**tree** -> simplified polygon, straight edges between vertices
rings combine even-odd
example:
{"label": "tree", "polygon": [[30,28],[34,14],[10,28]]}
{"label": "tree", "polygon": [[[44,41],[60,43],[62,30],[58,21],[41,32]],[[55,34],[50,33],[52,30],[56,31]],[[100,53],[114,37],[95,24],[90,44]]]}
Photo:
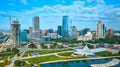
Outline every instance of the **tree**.
{"label": "tree", "polygon": [[44,49],[49,48],[43,43],[42,42],[41,47]]}
{"label": "tree", "polygon": [[15,66],[16,67],[18,66],[21,67],[26,65],[26,62],[21,60],[17,60],[14,62]]}
{"label": "tree", "polygon": [[33,42],[29,45],[27,46],[30,48],[37,48],[37,47]]}
{"label": "tree", "polygon": [[7,66],[9,63],[8,57],[7,56],[4,60],[4,64],[2,65]]}
{"label": "tree", "polygon": [[10,52],[12,51],[11,48],[6,48],[8,49],[5,51]]}
{"label": "tree", "polygon": [[12,51],[16,53],[19,53],[19,50],[17,48],[13,48]]}

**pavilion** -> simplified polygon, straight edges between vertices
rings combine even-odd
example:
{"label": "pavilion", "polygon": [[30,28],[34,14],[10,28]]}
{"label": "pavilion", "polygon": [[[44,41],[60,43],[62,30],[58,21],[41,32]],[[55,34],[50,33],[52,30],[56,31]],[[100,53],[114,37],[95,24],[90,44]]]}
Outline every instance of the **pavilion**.
{"label": "pavilion", "polygon": [[94,53],[105,51],[107,50],[104,48],[99,48],[93,49],[89,49],[87,45],[82,49],[75,49],[75,50],[74,54],[78,55],[82,55],[89,56],[94,55]]}

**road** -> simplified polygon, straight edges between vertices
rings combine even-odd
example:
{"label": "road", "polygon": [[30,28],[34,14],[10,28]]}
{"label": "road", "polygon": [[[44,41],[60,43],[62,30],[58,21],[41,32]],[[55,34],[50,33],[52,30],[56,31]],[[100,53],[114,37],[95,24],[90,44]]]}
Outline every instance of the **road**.
{"label": "road", "polygon": [[[22,57],[26,52],[26,51],[31,50],[26,46],[25,46],[21,48],[18,48],[20,52],[19,51],[20,55],[19,56],[15,55],[11,60],[10,58],[10,65],[9,63],[8,67],[13,67],[15,59],[16,60],[20,60]],[[29,42],[29,44],[30,44],[30,43]]]}

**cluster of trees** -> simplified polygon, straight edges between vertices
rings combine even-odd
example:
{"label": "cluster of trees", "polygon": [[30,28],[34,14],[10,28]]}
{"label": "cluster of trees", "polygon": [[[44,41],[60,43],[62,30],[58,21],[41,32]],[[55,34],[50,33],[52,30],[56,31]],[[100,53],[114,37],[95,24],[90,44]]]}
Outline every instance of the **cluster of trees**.
{"label": "cluster of trees", "polygon": [[[51,49],[64,48],[63,45],[59,45],[56,43],[55,43],[51,45],[50,46]],[[42,42],[41,47],[44,49],[48,49],[48,46],[43,43]]]}
{"label": "cluster of trees", "polygon": [[17,48],[14,48],[10,49],[12,48],[7,48],[7,50],[3,52],[0,52],[0,57],[4,57],[3,58],[8,56],[12,56],[20,52],[19,51]]}
{"label": "cluster of trees", "polygon": [[68,40],[56,39],[51,39],[56,42],[60,42],[65,43],[65,42],[71,44],[76,43],[83,42],[96,43],[101,43],[99,42],[106,43],[113,43],[111,44],[118,42],[120,45],[120,36],[115,36],[111,38],[106,38],[108,37],[101,39],[97,39],[86,41],[82,41],[72,40]]}
{"label": "cluster of trees", "polygon": [[19,50],[16,48],[14,48],[10,49],[12,48],[7,48],[6,52],[10,52],[19,53]]}
{"label": "cluster of trees", "polygon": [[0,45],[2,42],[3,41],[0,41]]}
{"label": "cluster of trees", "polygon": [[68,40],[56,39],[51,39],[56,42],[68,43],[70,43],[68,44],[78,43],[82,41],[72,40]]}
{"label": "cluster of trees", "polygon": [[4,67],[8,65],[9,65],[10,62],[8,58],[12,55],[14,55],[20,52],[19,51],[17,48],[14,48],[10,49],[12,48],[7,48],[7,50],[6,51],[1,53],[0,56],[3,56],[4,57],[4,61],[3,65]]}
{"label": "cluster of trees", "polygon": [[9,58],[7,56],[4,60],[3,66],[5,67],[6,66],[11,62],[7,59]]}
{"label": "cluster of trees", "polygon": [[43,42],[41,45],[42,49],[47,49],[48,48]]}
{"label": "cluster of trees", "polygon": [[87,45],[89,49],[90,47],[90,49],[94,48],[93,45],[83,43],[82,45],[84,46]]}
{"label": "cluster of trees", "polygon": [[29,67],[31,66],[24,61],[20,60],[16,60],[14,63],[15,67],[19,66],[17,67],[21,66],[19,67],[25,67],[23,66],[28,67]]}
{"label": "cluster of trees", "polygon": [[120,36],[115,36],[111,38],[98,39],[88,41],[86,42],[93,43],[98,43],[102,42],[103,43],[109,43],[113,44],[116,43],[116,42],[120,44]]}
{"label": "cluster of trees", "polygon": [[37,48],[37,47],[32,41],[30,45],[27,46],[30,48]]}

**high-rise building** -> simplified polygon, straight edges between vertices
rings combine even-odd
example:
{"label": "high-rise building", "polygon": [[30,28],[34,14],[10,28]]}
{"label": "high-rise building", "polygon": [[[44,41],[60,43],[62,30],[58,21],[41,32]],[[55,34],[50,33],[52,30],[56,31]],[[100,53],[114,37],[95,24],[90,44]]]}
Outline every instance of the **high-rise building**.
{"label": "high-rise building", "polygon": [[57,34],[61,36],[62,34],[62,26],[59,25],[57,28]]}
{"label": "high-rise building", "polygon": [[77,40],[77,35],[78,37],[77,32],[77,28],[74,26],[73,25],[72,32],[72,39]]}
{"label": "high-rise building", "polygon": [[45,36],[48,36],[49,33],[48,30],[45,30],[44,33]]}
{"label": "high-rise building", "polygon": [[21,31],[20,34],[20,42],[24,42],[28,41],[28,37],[27,33],[28,35],[27,31]]}
{"label": "high-rise building", "polygon": [[33,39],[32,38],[33,32],[33,28],[31,27],[29,27],[29,40]]}
{"label": "high-rise building", "polygon": [[113,30],[114,29],[110,28],[108,30],[107,36],[108,38],[112,38],[114,34]]}
{"label": "high-rise building", "polygon": [[71,40],[72,38],[72,22],[69,16],[63,16],[62,25],[62,39],[65,40]]}
{"label": "high-rise building", "polygon": [[53,29],[51,28],[49,29],[48,30],[49,33],[53,33]]}
{"label": "high-rise building", "polygon": [[36,15],[33,19],[34,24],[33,22],[34,33],[33,37],[34,39],[39,40],[40,39],[40,35],[39,24],[39,17],[37,16]]}
{"label": "high-rise building", "polygon": [[27,29],[22,30],[27,32],[27,34],[29,34],[29,30]]}
{"label": "high-rise building", "polygon": [[100,20],[97,24],[96,37],[97,39],[101,38],[105,38],[106,34],[106,28],[104,24],[103,24]]}
{"label": "high-rise building", "polygon": [[17,21],[13,21],[13,24],[11,24],[12,37],[13,45],[12,46],[13,48],[18,47],[20,47],[20,26],[19,21],[15,20]]}
{"label": "high-rise building", "polygon": [[86,29],[81,30],[81,34],[83,35],[87,34],[88,31],[89,33],[90,29],[88,28],[84,28]]}

